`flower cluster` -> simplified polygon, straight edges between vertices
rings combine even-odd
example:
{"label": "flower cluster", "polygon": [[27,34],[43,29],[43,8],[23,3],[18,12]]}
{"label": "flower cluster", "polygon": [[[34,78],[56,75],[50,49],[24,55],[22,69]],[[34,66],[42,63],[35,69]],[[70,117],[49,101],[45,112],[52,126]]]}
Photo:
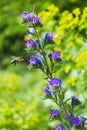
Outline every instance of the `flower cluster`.
{"label": "flower cluster", "polygon": [[[59,50],[54,51],[50,53],[47,53],[47,47],[49,44],[53,46],[54,46],[54,37],[52,33],[51,32],[47,32],[43,37],[42,35],[42,40],[39,38],[40,36],[37,30],[37,29],[41,23],[40,22],[40,17],[35,14],[34,11],[30,12],[26,12],[24,11],[22,15],[21,15],[23,20],[26,21],[29,25],[27,31],[26,29],[26,34],[33,36],[27,40],[25,44],[26,48],[30,54],[28,59],[28,63],[32,65],[32,67],[42,70],[43,73],[45,73],[47,81],[47,83],[46,88],[45,86],[43,90],[44,94],[44,97],[49,99],[53,101],[57,105],[58,109],[52,109],[52,107],[49,111],[50,117],[51,115],[52,120],[58,120],[58,122],[62,122],[60,124],[56,124],[55,129],[56,130],[67,130],[68,127],[70,129],[74,127],[80,129],[85,127],[85,123],[87,120],[86,118],[82,117],[82,118],[78,116],[75,115],[74,110],[75,106],[79,105],[80,103],[79,99],[74,96],[72,96],[69,100],[71,100],[71,104],[68,103],[68,99],[66,101],[65,98],[65,92],[66,92],[62,86],[62,80],[59,78],[53,76],[53,72],[54,74],[58,68],[55,67],[58,66],[61,64],[61,55]],[[48,59],[51,62],[49,63],[48,64]]]}
{"label": "flower cluster", "polygon": [[28,12],[24,11],[21,16],[23,20],[27,20],[30,24],[31,23],[35,25],[38,25],[40,22],[40,17],[36,15],[35,15],[34,11],[30,12]]}

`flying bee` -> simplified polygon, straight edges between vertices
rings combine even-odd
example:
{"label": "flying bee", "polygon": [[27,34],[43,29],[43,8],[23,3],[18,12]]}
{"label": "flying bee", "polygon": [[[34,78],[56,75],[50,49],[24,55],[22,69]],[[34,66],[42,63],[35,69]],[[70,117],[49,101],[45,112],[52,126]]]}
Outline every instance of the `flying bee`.
{"label": "flying bee", "polygon": [[17,65],[15,64],[21,61],[25,61],[24,60],[21,56],[17,57],[15,57],[13,56],[11,61],[9,62],[12,64]]}

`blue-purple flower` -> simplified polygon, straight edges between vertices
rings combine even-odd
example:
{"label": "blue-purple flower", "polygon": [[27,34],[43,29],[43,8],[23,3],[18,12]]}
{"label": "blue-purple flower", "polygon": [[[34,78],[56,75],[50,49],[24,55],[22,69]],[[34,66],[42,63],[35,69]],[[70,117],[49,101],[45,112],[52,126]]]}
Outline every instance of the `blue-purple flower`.
{"label": "blue-purple flower", "polygon": [[52,58],[52,54],[50,54],[52,53],[48,54],[48,56],[51,60]]}
{"label": "blue-purple flower", "polygon": [[57,125],[55,129],[56,130],[65,130],[65,128],[63,126]]}
{"label": "blue-purple flower", "polygon": [[40,52],[37,52],[36,55],[39,59],[42,59],[43,57]]}
{"label": "blue-purple flower", "polygon": [[38,47],[40,47],[40,42],[41,41],[37,40],[35,42]]}
{"label": "blue-purple flower", "polygon": [[81,122],[79,117],[77,116],[72,119],[72,123],[76,126],[80,126],[80,124]]}
{"label": "blue-purple flower", "polygon": [[58,51],[56,51],[52,53],[52,56],[54,60],[58,60],[60,57],[60,52]]}
{"label": "blue-purple flower", "polygon": [[86,121],[87,123],[87,118],[83,117],[82,120],[82,126],[86,125],[85,124]]}
{"label": "blue-purple flower", "polygon": [[40,22],[40,17],[39,16],[35,16],[33,20],[34,25],[35,24],[39,24]]}
{"label": "blue-purple flower", "polygon": [[34,11],[33,11],[29,13],[28,22],[33,23],[33,18],[34,20],[35,15]]}
{"label": "blue-purple flower", "polygon": [[50,111],[49,112],[52,117],[55,118],[59,116],[59,111],[56,109],[50,109]]}
{"label": "blue-purple flower", "polygon": [[41,62],[36,56],[36,58],[32,56],[30,56],[29,60],[28,60],[30,64],[35,65],[40,65],[41,63]]}
{"label": "blue-purple flower", "polygon": [[29,16],[29,12],[24,11],[21,16],[23,20],[24,19],[27,19]]}
{"label": "blue-purple flower", "polygon": [[33,17],[29,16],[28,18],[28,22],[33,23]]}
{"label": "blue-purple flower", "polygon": [[62,82],[60,79],[56,78],[51,78],[53,79],[48,79],[49,86],[50,85],[54,87],[58,87],[61,86]]}
{"label": "blue-purple flower", "polygon": [[45,36],[44,40],[47,41],[52,41],[53,40],[53,36],[52,33],[46,33]]}
{"label": "blue-purple flower", "polygon": [[32,39],[28,39],[26,43],[25,43],[27,47],[32,47],[36,46],[34,41]]}
{"label": "blue-purple flower", "polygon": [[51,91],[49,87],[50,86],[47,86],[43,89],[45,96],[51,96]]}

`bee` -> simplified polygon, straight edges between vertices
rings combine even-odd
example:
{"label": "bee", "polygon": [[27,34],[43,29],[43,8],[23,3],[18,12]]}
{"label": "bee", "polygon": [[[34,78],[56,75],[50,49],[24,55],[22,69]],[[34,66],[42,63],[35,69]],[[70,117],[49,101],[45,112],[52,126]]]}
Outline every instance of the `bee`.
{"label": "bee", "polygon": [[21,61],[25,61],[24,60],[21,56],[17,57],[13,56],[11,61],[9,62],[12,64],[17,65],[15,64]]}

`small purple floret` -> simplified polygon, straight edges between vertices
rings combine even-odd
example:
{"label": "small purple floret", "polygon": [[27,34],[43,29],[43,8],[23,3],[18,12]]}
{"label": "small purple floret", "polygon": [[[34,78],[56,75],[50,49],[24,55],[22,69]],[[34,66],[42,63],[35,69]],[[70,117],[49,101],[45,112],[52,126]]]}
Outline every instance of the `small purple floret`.
{"label": "small purple floret", "polygon": [[51,92],[49,86],[47,86],[43,89],[45,96],[50,96],[51,94]]}
{"label": "small purple floret", "polygon": [[86,121],[87,123],[87,118],[83,117],[82,120],[82,124],[84,127],[85,123]]}
{"label": "small purple floret", "polygon": [[33,65],[37,65],[41,64],[41,61],[39,59],[32,56],[31,55],[29,60],[27,61],[31,62],[29,63]]}
{"label": "small purple floret", "polygon": [[48,79],[49,86],[50,85],[54,87],[58,87],[61,86],[62,82],[60,79],[56,78],[51,78],[53,79]]}
{"label": "small purple floret", "polygon": [[80,119],[77,115],[77,117],[74,117],[72,120],[73,124],[76,126],[80,126]]}
{"label": "small purple floret", "polygon": [[27,47],[31,47],[35,46],[35,43],[32,39],[28,39],[30,40],[27,40],[26,45]]}
{"label": "small purple floret", "polygon": [[58,51],[56,51],[52,53],[52,55],[54,60],[58,60],[60,57],[60,52]]}
{"label": "small purple floret", "polygon": [[40,20],[40,17],[39,16],[35,16],[33,20],[34,25],[35,24],[39,24]]}
{"label": "small purple floret", "polygon": [[59,111],[56,109],[50,109],[50,111],[49,111],[51,116],[54,118],[59,116]]}
{"label": "small purple floret", "polygon": [[52,41],[53,40],[53,36],[52,33],[46,33],[45,36],[44,40],[47,41]]}
{"label": "small purple floret", "polygon": [[24,11],[21,16],[23,20],[24,19],[27,19],[29,16],[29,12]]}
{"label": "small purple floret", "polygon": [[64,130],[66,129],[62,126],[57,125],[55,129],[56,130]]}
{"label": "small purple floret", "polygon": [[35,14],[34,13],[33,11],[29,13],[28,22],[33,23],[33,19]]}
{"label": "small purple floret", "polygon": [[35,42],[38,47],[40,47],[40,42],[41,41],[37,40]]}
{"label": "small purple floret", "polygon": [[40,52],[37,52],[36,55],[38,58],[38,59],[42,60],[43,57]]}
{"label": "small purple floret", "polygon": [[30,15],[28,18],[28,21],[31,23],[33,23],[33,19]]}

